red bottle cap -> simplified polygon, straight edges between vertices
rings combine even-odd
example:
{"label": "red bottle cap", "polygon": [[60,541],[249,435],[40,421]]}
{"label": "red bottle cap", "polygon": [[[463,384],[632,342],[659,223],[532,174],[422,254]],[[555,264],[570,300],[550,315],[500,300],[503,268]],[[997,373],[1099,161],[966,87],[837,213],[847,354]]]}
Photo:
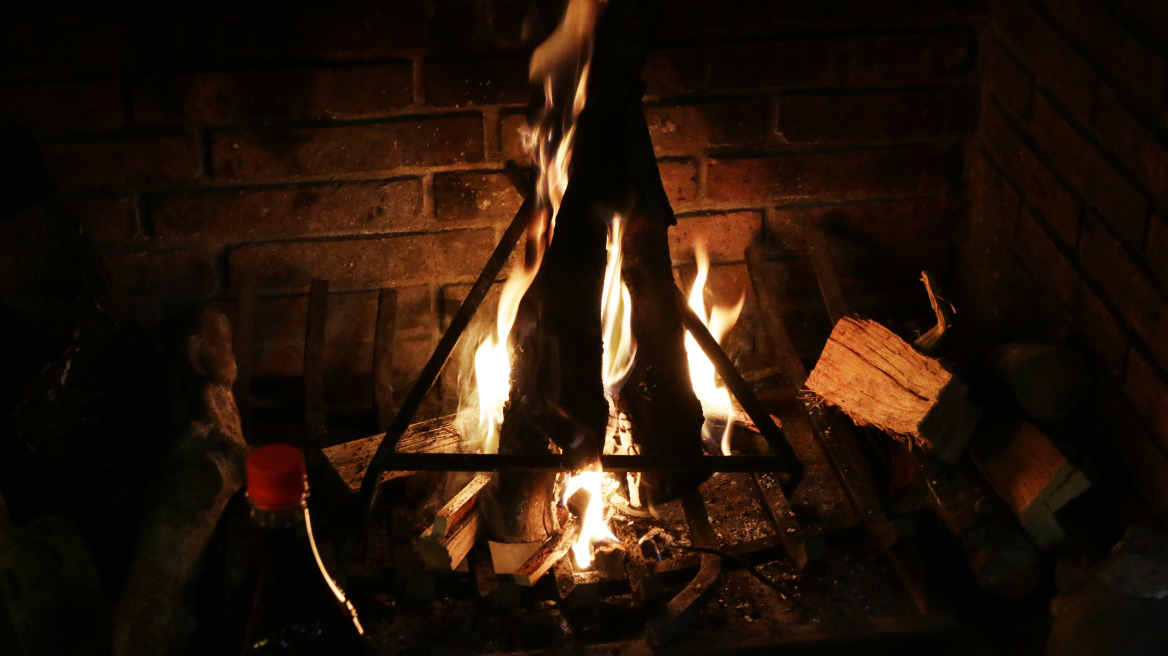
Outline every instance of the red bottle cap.
{"label": "red bottle cap", "polygon": [[252,504],[258,508],[271,510],[284,509],[297,506],[301,501],[305,493],[306,483],[306,466],[303,454],[297,447],[286,444],[269,444],[254,449],[248,457],[246,466],[248,489],[247,494]]}

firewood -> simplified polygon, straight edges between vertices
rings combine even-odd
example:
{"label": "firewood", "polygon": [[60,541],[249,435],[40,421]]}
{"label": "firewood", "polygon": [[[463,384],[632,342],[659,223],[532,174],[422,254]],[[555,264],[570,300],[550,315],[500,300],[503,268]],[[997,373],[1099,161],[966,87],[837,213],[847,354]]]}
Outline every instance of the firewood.
{"label": "firewood", "polygon": [[440,536],[435,534],[432,526],[423,533],[419,540],[419,549],[426,567],[432,569],[445,569],[454,570],[461,564],[475,543],[479,522],[478,510],[473,508],[463,516],[462,520]]}
{"label": "firewood", "polygon": [[566,525],[564,529],[558,536],[554,536],[538,548],[531,556],[514,574],[514,580],[521,586],[530,587],[537,581],[562,558],[566,555],[579,536],[579,526],[575,521]]}
{"label": "firewood", "polygon": [[1076,408],[1087,394],[1090,383],[1090,372],[1082,358],[1073,349],[1032,342],[1013,342],[998,348],[991,357],[994,369],[1007,384],[1022,410],[1029,416],[1040,421],[1051,422],[1063,420]]}
{"label": "firewood", "polygon": [[537,550],[542,546],[543,542],[523,543],[502,543],[494,541],[488,541],[491,562],[494,572],[499,575],[513,575],[532,555]]}
{"label": "firewood", "polygon": [[[461,436],[455,427],[454,414],[413,424],[402,436],[394,450],[398,453],[458,453],[461,443]],[[358,491],[361,481],[385,434],[378,434],[322,449],[324,454],[336,470],[353,491]],[[382,474],[381,482],[415,474],[409,471],[387,471]]]}
{"label": "firewood", "polygon": [[1009,425],[999,426],[983,435],[972,451],[973,460],[995,491],[1018,518],[1035,544],[1041,548],[1049,548],[1065,537],[1053,513],[1090,488],[1090,481],[1085,474],[1068,461],[1060,450],[1037,428],[1025,421]]}
{"label": "firewood", "polygon": [[934,449],[940,456],[954,458],[964,450],[980,412],[968,399],[968,388],[936,360],[923,355],[879,323],[845,317],[838,321],[806,385],[828,403],[839,408],[859,425],[872,425],[915,446]]}
{"label": "firewood", "polygon": [[448,528],[458,525],[471,511],[475,507],[478,493],[490,478],[488,474],[479,473],[436,513],[431,530],[431,535],[439,538],[445,536]]}

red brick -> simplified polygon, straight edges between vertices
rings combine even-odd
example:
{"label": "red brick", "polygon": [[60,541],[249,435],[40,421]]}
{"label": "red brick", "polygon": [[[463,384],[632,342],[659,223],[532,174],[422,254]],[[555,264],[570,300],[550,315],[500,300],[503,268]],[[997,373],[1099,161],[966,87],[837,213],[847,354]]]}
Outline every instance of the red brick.
{"label": "red brick", "polygon": [[809,24],[817,26],[836,23],[869,27],[873,24],[901,24],[918,22],[932,22],[942,19],[951,19],[985,14],[985,0],[886,0],[879,3],[851,0],[821,0],[817,2],[808,2],[801,0],[779,0],[775,3],[774,14],[778,23]]}
{"label": "red brick", "polygon": [[677,224],[669,230],[670,251],[674,264],[694,262],[693,249],[698,239],[705,243],[711,261],[716,263],[743,262],[746,247],[758,240],[761,233],[762,215],[758,212],[735,212],[731,213],[708,213],[680,216]]}
{"label": "red brick", "polygon": [[1134,23],[1141,29],[1151,32],[1155,38],[1164,43],[1168,43],[1168,6],[1158,0],[1116,0],[1116,4],[1129,14]]}
{"label": "red brick", "polygon": [[1030,116],[1033,90],[1033,81],[1028,71],[1004,47],[1000,39],[987,32],[981,57],[981,74],[985,84],[1010,112],[1024,120],[1028,120]]}
{"label": "red brick", "polygon": [[386,181],[349,182],[266,189],[222,189],[202,191],[189,194],[159,195],[151,199],[151,213],[157,235],[168,237],[205,237],[245,239],[268,236],[288,236],[338,234],[365,234],[416,223],[422,209],[421,182],[418,178]]}
{"label": "red brick", "polygon": [[840,200],[943,192],[956,187],[960,169],[959,153],[955,149],[935,146],[913,146],[896,148],[824,153],[787,153],[773,156],[716,158],[709,161],[707,195],[718,201],[755,202],[783,199],[803,199]]}
{"label": "red brick", "polygon": [[509,225],[522,203],[522,197],[504,173],[496,171],[488,172],[463,172],[441,173],[434,176],[435,205],[437,217],[442,220],[461,221],[488,221]]}
{"label": "red brick", "polygon": [[976,87],[943,88],[877,93],[857,93],[802,94],[785,97],[781,101],[779,111],[779,132],[790,142],[876,141],[972,131],[976,121],[978,93]]}
{"label": "red brick", "polygon": [[[957,219],[969,209],[956,200],[948,198],[919,199],[858,203],[836,204],[814,207],[803,206],[777,209],[772,216],[775,223],[802,227],[817,226],[831,232],[847,234],[856,240],[874,246],[903,242],[924,242],[952,238]],[[777,226],[768,225],[768,231]]]}
{"label": "red brick", "polygon": [[65,132],[110,130],[123,126],[123,121],[120,93],[116,79],[98,81],[16,85],[0,88],[0,114],[6,114],[8,119],[36,131]]}
{"label": "red brick", "polygon": [[696,199],[698,194],[696,164],[693,160],[685,159],[664,159],[658,161],[658,167],[664,188],[671,204],[675,206],[683,205]]}
{"label": "red brick", "polygon": [[1036,99],[1033,129],[1040,146],[1047,151],[1091,204],[1100,209],[1126,240],[1133,244],[1142,244],[1150,201],[1143,192],[1133,185],[1091,144],[1040,94]]}
{"label": "red brick", "polygon": [[989,162],[984,153],[978,152],[973,157],[970,169],[968,187],[972,196],[975,211],[989,219],[1001,235],[1012,238],[1017,231],[1021,201],[1021,197],[1015,188],[998,169],[998,164]]}
{"label": "red brick", "polygon": [[258,243],[244,245],[230,252],[229,263],[232,280],[242,271],[252,272],[265,290],[305,290],[312,279],[328,279],[336,291],[389,287],[425,282],[454,280],[475,275],[481,270],[496,242],[493,229],[469,229],[433,233],[409,234],[359,239]]}
{"label": "red brick", "polygon": [[1112,152],[1134,169],[1144,186],[1151,190],[1164,203],[1168,198],[1168,148],[1165,141],[1150,130],[1121,102],[1108,84],[1101,84],[1092,125],[1104,145]]}
{"label": "red brick", "polygon": [[194,179],[200,176],[200,162],[199,149],[193,136],[178,137],[148,137],[92,142],[77,142],[46,146],[43,151],[47,162],[60,183],[66,186],[92,186],[143,183]]}
{"label": "red brick", "polygon": [[261,121],[315,118],[363,118],[381,116],[412,104],[412,63],[402,62],[372,65],[237,71],[238,72],[145,77],[135,82],[132,91],[132,103],[135,120],[140,124],[193,123],[216,125]]}
{"label": "red brick", "polygon": [[691,93],[702,87],[704,74],[704,64],[700,51],[693,47],[655,49],[650,52],[642,69],[642,76],[646,85],[646,94],[651,97],[661,98]]}
{"label": "red brick", "polygon": [[1168,74],[1164,59],[1149,49],[1099,5],[1096,0],[1044,0],[1044,6],[1081,46],[1086,49],[1108,74],[1119,79],[1126,90],[1149,107],[1163,107],[1163,95]]}
{"label": "red brick", "polygon": [[1154,215],[1150,222],[1147,245],[1145,252],[1147,260],[1158,275],[1162,286],[1168,287],[1168,223],[1162,215]]}
{"label": "red brick", "polygon": [[995,0],[991,5],[991,20],[999,26],[1011,50],[1018,54],[1019,59],[1036,74],[1038,84],[1050,87],[1081,121],[1088,121],[1091,114],[1098,77],[1093,66],[1080,56],[1026,2],[1016,2],[1012,0]]}
{"label": "red brick", "polygon": [[465,162],[477,162],[483,159],[483,133],[481,116],[475,114],[313,128],[216,132],[212,138],[212,153],[216,175],[231,178],[268,178],[293,175],[313,175],[388,170],[404,166],[434,166]]}
{"label": "red brick", "polygon": [[1022,212],[1016,243],[1026,265],[1044,289],[1065,305],[1069,305],[1077,285],[1078,276],[1070,263],[1047,234],[1047,229],[1042,226],[1042,221],[1028,210]]}
{"label": "red brick", "polygon": [[210,296],[218,287],[212,252],[204,249],[166,250],[131,253],[108,253],[103,258],[110,272],[111,278],[128,296],[143,299],[156,299],[160,297],[203,298]]}
{"label": "red brick", "polygon": [[1130,349],[1124,386],[1124,393],[1137,413],[1163,446],[1168,447],[1168,382],[1156,372],[1149,362],[1134,349]]}
{"label": "red brick", "polygon": [[1086,284],[1079,284],[1077,293],[1071,309],[1071,316],[1075,327],[1086,339],[1090,346],[1111,374],[1122,381],[1129,340],[1116,318],[1097,295]]}
{"label": "red brick", "polygon": [[1084,223],[1083,239],[1080,245],[1080,256],[1087,270],[1102,288],[1105,295],[1117,308],[1151,350],[1153,355],[1162,366],[1168,366],[1168,341],[1163,338],[1168,332],[1168,303],[1152,281],[1134,261],[1118,240],[1111,236],[1094,215],[1089,214],[1090,220]]}
{"label": "red brick", "polygon": [[137,225],[134,198],[128,195],[90,196],[65,198],[62,202],[63,209],[82,229],[95,244],[125,244],[137,235]]}
{"label": "red brick", "polygon": [[971,71],[974,55],[974,35],[970,29],[959,28],[923,34],[872,36],[868,37],[803,39],[716,47],[710,51],[710,86],[719,89],[752,89],[797,86],[866,86],[919,83],[965,75]]}
{"label": "red brick", "polygon": [[655,149],[658,154],[682,153],[693,154],[715,146],[757,144],[769,137],[769,102],[764,99],[738,99],[676,105],[653,105],[646,107],[646,117]]}
{"label": "red brick", "polygon": [[478,57],[472,58],[427,60],[425,64],[426,98],[428,104],[441,107],[494,104],[515,104],[528,102],[531,96],[531,86],[528,80],[528,56]]}
{"label": "red brick", "polygon": [[486,21],[478,21],[476,4],[467,2],[444,3],[440,9],[415,2],[370,3],[362,2],[332,2],[327,4],[295,3],[283,5],[276,12],[268,5],[235,3],[199,6],[196,35],[204,58],[214,61],[303,61],[307,59],[354,60],[400,56],[409,51],[429,46],[452,50],[472,50],[488,38]]}
{"label": "red brick", "polygon": [[995,108],[987,106],[987,111],[983,113],[983,124],[981,132],[989,148],[1002,164],[1006,173],[1019,188],[1026,202],[1034,206],[1057,231],[1065,242],[1074,246],[1078,240],[1080,204],[1047,167],[1044,162]]}
{"label": "red brick", "polygon": [[500,157],[504,160],[513,160],[522,164],[531,162],[528,153],[524,150],[520,131],[527,131],[527,121],[526,114],[520,110],[513,112],[500,112],[499,121],[499,132],[498,141],[501,153]]}

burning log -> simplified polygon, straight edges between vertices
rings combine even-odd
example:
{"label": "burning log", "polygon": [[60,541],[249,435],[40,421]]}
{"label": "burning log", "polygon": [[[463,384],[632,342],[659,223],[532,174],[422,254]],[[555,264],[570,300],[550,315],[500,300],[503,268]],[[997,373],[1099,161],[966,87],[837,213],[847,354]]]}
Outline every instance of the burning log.
{"label": "burning log", "polygon": [[838,321],[806,385],[828,403],[838,407],[860,425],[872,425],[915,446],[931,448],[944,455],[967,443],[980,411],[967,400],[968,388],[936,360],[921,354],[886,328],[875,322],[844,317]]}

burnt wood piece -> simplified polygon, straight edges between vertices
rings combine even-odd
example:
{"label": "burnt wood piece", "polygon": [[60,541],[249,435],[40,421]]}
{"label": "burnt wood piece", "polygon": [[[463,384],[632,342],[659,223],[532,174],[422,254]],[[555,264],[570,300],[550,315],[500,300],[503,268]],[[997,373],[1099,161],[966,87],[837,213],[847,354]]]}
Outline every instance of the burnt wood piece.
{"label": "burnt wood piece", "polygon": [[478,493],[489,480],[489,476],[485,474],[480,474],[476,476],[436,513],[431,529],[430,534],[435,537],[444,537],[448,529],[456,525],[474,509]]}
{"label": "burnt wood piece", "polygon": [[796,569],[801,571],[811,559],[821,557],[824,551],[824,546],[821,538],[813,537],[809,541],[796,519],[780,486],[771,492],[764,488],[758,474],[750,473],[752,482],[765,516],[770,522]]}
{"label": "burnt wood piece", "polygon": [[710,523],[705,504],[699,492],[694,491],[681,499],[694,546],[708,550],[701,553],[699,570],[692,581],[675,596],[657,616],[650,620],[644,637],[650,645],[659,646],[672,642],[684,628],[691,616],[700,609],[717,590],[716,586],[721,570],[721,557],[713,552],[719,549],[718,538]]}
{"label": "burnt wood piece", "polygon": [[872,425],[914,446],[933,449],[941,453],[960,452],[972,432],[980,411],[968,401],[968,388],[936,360],[918,353],[906,342],[879,323],[844,317],[838,321],[805,385],[829,404],[839,408],[859,425]]}
{"label": "burnt wood piece", "polygon": [[189,607],[192,579],[227,501],[243,484],[247,446],[243,438],[232,390],[236,373],[229,323],[221,313],[208,307],[197,317],[197,325],[180,343],[180,383],[191,416],[156,471],[148,492],[130,571],[116,609],[113,651],[114,655],[161,654],[179,653],[187,645],[195,623],[193,609]]}
{"label": "burnt wood piece", "polygon": [[393,418],[394,392],[392,381],[393,355],[393,343],[396,330],[397,291],[392,289],[381,289],[378,298],[372,369],[374,402],[379,430],[387,430]]}
{"label": "burnt wood piece", "polygon": [[[841,423],[801,401],[798,405],[806,419],[814,437],[826,456],[836,478],[860,520],[881,546],[888,547],[898,540],[898,530],[884,513],[873,475],[853,437],[845,433]],[[788,332],[779,307],[783,295],[777,277],[766,262],[762,244],[747,246],[746,253],[747,265],[766,331],[784,369],[784,376],[793,393],[797,393],[807,379],[807,371],[799,357]]]}
{"label": "burnt wood piece", "polygon": [[579,536],[579,522],[568,522],[561,533],[552,537],[537,549],[530,557],[513,575],[515,581],[519,586],[528,587],[533,585],[562,558],[565,557]]}
{"label": "burnt wood piece", "polygon": [[325,280],[312,280],[310,285],[303,365],[303,377],[305,396],[306,428],[307,426],[305,449],[318,448],[324,445],[327,438],[327,430],[324,404],[325,333],[327,322],[329,282]]}
{"label": "burnt wood piece", "polygon": [[436,534],[431,526],[419,538],[418,547],[426,567],[432,569],[456,569],[465,559],[475,542],[479,524],[479,515],[476,508],[472,506],[470,510],[463,515],[458,523],[440,535]]}
{"label": "burnt wood piece", "polygon": [[[462,439],[454,424],[455,415],[450,415],[412,424],[397,442],[396,453],[410,453],[451,454],[458,453]],[[386,434],[378,434],[325,448],[322,452],[340,476],[354,492],[360,489],[362,478],[366,473],[375,455]],[[418,472],[387,469],[380,474],[379,482],[412,475]]]}
{"label": "burnt wood piece", "polygon": [[500,240],[439,342],[386,431],[362,477],[360,491],[366,505],[370,503],[385,470],[385,462],[393,453],[398,441],[409,428],[415,414],[440,373],[454,347],[506,263],[517,242],[530,225],[536,209],[535,202],[528,191],[525,200]]}
{"label": "burnt wood piece", "polygon": [[803,477],[804,467],[795,454],[785,436],[774,420],[705,325],[688,305],[682,292],[674,286],[675,295],[682,310],[683,324],[714,365],[716,370],[769,445],[772,451],[783,463],[782,471],[786,476],[783,487],[786,492],[793,492]]}

